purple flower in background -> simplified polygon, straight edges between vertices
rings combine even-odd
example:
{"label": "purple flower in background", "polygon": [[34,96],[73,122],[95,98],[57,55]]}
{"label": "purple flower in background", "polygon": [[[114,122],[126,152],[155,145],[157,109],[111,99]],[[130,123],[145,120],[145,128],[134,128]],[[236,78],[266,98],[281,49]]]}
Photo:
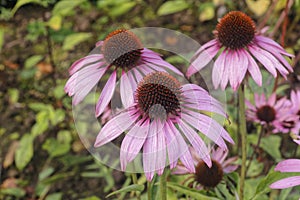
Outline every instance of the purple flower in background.
{"label": "purple flower in background", "polygon": [[[194,149],[190,147],[190,151],[192,155],[194,164],[196,167],[196,169],[193,175],[195,180],[197,189],[201,189],[204,187],[214,187],[218,185],[222,179],[224,174],[230,173],[234,171],[238,168],[238,165],[234,164],[232,163],[236,161],[237,161],[238,157],[232,157],[228,159],[226,159],[227,155],[228,155],[228,151],[220,148],[214,149],[212,149],[211,156],[212,162],[212,166],[208,167],[200,157],[199,157]],[[190,174],[190,173],[186,167],[182,165],[177,165],[177,167],[173,170],[172,174]]]}
{"label": "purple flower in background", "polygon": [[237,89],[243,80],[247,72],[248,71],[256,83],[261,86],[262,84],[262,76],[259,68],[254,58],[257,59],[275,78],[277,75],[277,69],[281,75],[286,78],[289,69],[292,73],[293,69],[283,56],[293,57],[293,55],[287,53],[281,46],[271,39],[261,35],[262,34],[256,31],[255,24],[251,18],[245,14],[239,11],[232,11],[225,15],[219,22],[214,33],[215,33],[216,38],[206,43],[197,51],[192,60],[192,62],[186,74],[189,77],[206,66],[218,53],[220,53],[214,64],[212,72],[212,79],[214,87],[218,88],[220,85],[223,91],[229,82],[233,90],[237,90]]}
{"label": "purple flower in background", "polygon": [[144,77],[138,85],[135,95],[135,101],[125,110],[115,116],[102,127],[95,141],[95,147],[99,147],[113,140],[126,131],[126,135],[121,144],[120,158],[121,168],[124,172],[128,163],[132,161],[143,148],[143,167],[147,180],[151,180],[156,171],[160,176],[167,165],[167,159],[172,169],[176,166],[179,158],[190,173],[195,171],[192,158],[185,139],[192,145],[199,156],[208,166],[212,165],[210,158],[208,149],[204,142],[198,134],[199,131],[223,149],[228,149],[224,140],[234,143],[230,136],[224,128],[212,118],[199,112],[202,111],[217,113],[225,117],[226,115],[223,106],[206,91],[197,85],[191,84],[181,85],[179,81],[167,73],[163,72],[153,72]]}
{"label": "purple flower in background", "polygon": [[[279,162],[275,168],[275,171],[286,172],[300,172],[300,159],[289,159]],[[270,185],[270,188],[275,189],[283,189],[300,185],[300,176],[293,176],[291,177],[285,178],[275,182]]]}
{"label": "purple flower in background", "polygon": [[100,116],[104,111],[111,100],[114,93],[117,80],[117,70],[122,68],[122,74],[120,80],[120,93],[122,104],[126,108],[133,103],[133,93],[137,87],[137,83],[141,80],[143,76],[154,71],[163,71],[169,69],[178,74],[181,75],[183,74],[173,66],[165,61],[156,53],[148,49],[143,47],[140,41],[131,31],[121,29],[123,30],[117,30],[109,34],[104,41],[100,41],[96,45],[99,49],[99,54],[92,54],[80,59],[73,63],[69,70],[71,76],[65,86],[65,91],[69,96],[73,96],[73,105],[76,105],[81,102],[84,98],[99,81],[103,76],[103,75],[109,71],[110,75],[101,93],[96,106],[96,116]]}
{"label": "purple flower in background", "polygon": [[298,116],[295,121],[286,122],[291,126],[291,133],[296,134],[294,135],[298,135],[300,134],[299,130],[300,132],[300,90],[296,90],[298,91],[291,91],[290,99],[292,104],[291,107],[291,112],[297,116]]}
{"label": "purple flower in background", "polygon": [[266,124],[274,127],[273,133],[281,132],[285,133],[289,132],[289,128],[285,126],[284,121],[295,121],[298,117],[292,113],[291,112],[291,102],[287,99],[284,97],[280,99],[277,102],[276,98],[276,94],[274,92],[267,100],[264,94],[258,95],[259,94],[254,94],[254,99],[255,105],[253,105],[247,100],[246,99],[246,104],[248,108],[246,111],[247,120],[259,123],[263,125]]}

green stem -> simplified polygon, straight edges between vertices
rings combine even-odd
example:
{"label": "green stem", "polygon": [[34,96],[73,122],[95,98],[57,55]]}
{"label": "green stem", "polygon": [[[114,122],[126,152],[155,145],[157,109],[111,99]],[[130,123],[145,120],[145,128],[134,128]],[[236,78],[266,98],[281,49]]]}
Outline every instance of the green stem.
{"label": "green stem", "polygon": [[239,104],[239,130],[241,138],[242,158],[241,172],[240,177],[240,181],[239,196],[240,200],[243,200],[244,190],[245,179],[246,171],[246,167],[247,147],[247,143],[246,145],[247,139],[246,121],[245,114],[245,98],[244,87],[243,83],[242,83],[239,88],[238,92]]}
{"label": "green stem", "polygon": [[[132,173],[131,176],[132,176],[132,180],[134,184],[138,184],[137,177],[135,173]],[[140,193],[138,192],[136,192],[137,200],[140,200]]]}
{"label": "green stem", "polygon": [[160,196],[160,200],[167,200],[166,185],[167,184],[166,180],[166,176],[167,170],[164,170],[163,174],[160,176],[159,192]]}

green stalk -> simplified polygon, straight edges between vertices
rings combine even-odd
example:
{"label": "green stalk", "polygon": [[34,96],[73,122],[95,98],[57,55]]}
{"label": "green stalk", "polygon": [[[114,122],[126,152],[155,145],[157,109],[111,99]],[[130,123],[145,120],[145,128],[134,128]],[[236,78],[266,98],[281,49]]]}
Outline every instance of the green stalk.
{"label": "green stalk", "polygon": [[167,200],[166,184],[167,184],[166,178],[167,170],[164,170],[163,174],[160,176],[160,180],[159,189],[160,200]]}
{"label": "green stalk", "polygon": [[[137,177],[138,176],[134,173],[132,173],[131,176],[132,176],[132,180],[134,184],[138,184]],[[142,199],[140,197],[140,192],[135,192],[137,199],[138,200]]]}
{"label": "green stalk", "polygon": [[241,172],[240,177],[240,181],[239,196],[240,200],[243,200],[244,193],[244,189],[246,172],[246,168],[247,148],[247,143],[246,145],[247,139],[246,121],[245,114],[245,98],[244,87],[243,83],[242,83],[239,88],[238,92],[239,110],[239,130],[241,138],[242,158]]}

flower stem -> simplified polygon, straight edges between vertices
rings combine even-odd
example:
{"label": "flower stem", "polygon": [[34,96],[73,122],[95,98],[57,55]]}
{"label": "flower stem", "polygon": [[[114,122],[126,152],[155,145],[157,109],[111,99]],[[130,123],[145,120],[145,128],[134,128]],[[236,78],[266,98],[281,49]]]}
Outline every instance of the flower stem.
{"label": "flower stem", "polygon": [[160,177],[159,192],[160,200],[167,200],[166,184],[167,184],[166,178],[167,170],[164,170],[163,174]]}
{"label": "flower stem", "polygon": [[239,88],[238,92],[239,108],[239,130],[241,138],[242,158],[241,172],[240,177],[240,181],[239,196],[240,200],[243,200],[244,190],[245,179],[246,171],[246,167],[247,147],[247,143],[246,145],[247,139],[246,121],[245,114],[245,101],[244,84],[242,83]]}
{"label": "flower stem", "polygon": [[[132,176],[132,180],[134,184],[138,184],[137,177],[135,173],[132,173],[131,176]],[[140,200],[140,193],[138,192],[134,193],[136,194],[137,200]]]}

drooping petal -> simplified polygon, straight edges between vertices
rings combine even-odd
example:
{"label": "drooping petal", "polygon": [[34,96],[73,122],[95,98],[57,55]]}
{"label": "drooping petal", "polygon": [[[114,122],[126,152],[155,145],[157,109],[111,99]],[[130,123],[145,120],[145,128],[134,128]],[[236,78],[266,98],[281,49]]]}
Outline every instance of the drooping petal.
{"label": "drooping petal", "polygon": [[300,172],[300,159],[289,159],[279,162],[275,168],[276,171],[285,172]]}
{"label": "drooping petal", "polygon": [[199,53],[204,50],[212,46],[216,46],[214,45],[220,46],[218,40],[216,39],[214,39],[206,43],[199,48],[195,54],[197,57]]}
{"label": "drooping petal", "polygon": [[144,144],[143,149],[143,164],[144,170],[147,180],[151,181],[156,171],[158,174],[162,174],[163,171],[166,163],[166,152],[165,139],[163,134],[161,122],[159,120],[155,120],[150,123],[148,136]]}
{"label": "drooping petal", "polygon": [[252,57],[247,51],[242,51],[245,57],[247,57],[248,61],[248,70],[251,76],[256,83],[260,86],[262,86],[262,75],[260,70],[256,62]]}
{"label": "drooping petal", "polygon": [[133,92],[134,92],[131,86],[131,84],[127,75],[128,74],[123,71],[122,70],[122,75],[120,79],[120,90],[121,100],[123,105],[125,109],[132,105],[134,101],[134,97]]}
{"label": "drooping petal", "polygon": [[[70,75],[74,74],[74,73],[82,68],[82,67],[93,64],[94,63],[101,60],[104,56],[101,54],[91,54],[93,55],[89,55],[74,62],[69,69],[69,73]],[[102,61],[101,63],[103,63]]]}
{"label": "drooping petal", "polygon": [[229,59],[225,61],[227,61],[226,67],[229,72],[229,81],[232,88],[235,92],[237,90],[238,82],[238,75],[239,77],[238,70],[236,68],[237,66],[240,67],[240,64],[238,56],[236,51],[232,50],[228,50],[227,59]]}
{"label": "drooping petal", "polygon": [[277,77],[277,73],[272,61],[267,57],[265,55],[269,52],[266,52],[266,51],[256,47],[249,45],[249,47],[248,47],[250,51],[264,66],[274,77]]}
{"label": "drooping petal", "polygon": [[177,74],[181,76],[183,76],[182,72],[181,72],[175,67],[169,63],[163,60],[158,54],[153,52],[149,50],[145,51],[146,48],[144,48],[144,50],[142,52],[142,62],[145,63],[149,63],[149,62],[162,67],[169,69]]}
{"label": "drooping petal", "polygon": [[142,119],[133,126],[129,132],[128,132],[123,140],[121,146],[120,155],[121,171],[125,171],[128,162],[130,162],[134,159],[141,149],[147,137],[149,129],[149,120],[147,120],[143,123]]}
{"label": "drooping petal", "polygon": [[218,52],[219,50],[219,46],[215,46],[217,45],[213,46],[212,46],[205,50],[201,52],[200,53],[192,62],[187,71],[186,76],[189,77],[191,76],[202,69],[203,68],[211,61]]}
{"label": "drooping petal", "polygon": [[[212,72],[212,81],[215,89],[217,89],[220,83],[224,81],[229,81],[228,80],[224,80],[223,74],[225,73],[225,63],[226,51],[223,51],[220,55],[216,60],[214,64],[214,66]],[[227,82],[226,83],[227,86]]]}
{"label": "drooping petal", "polygon": [[[280,53],[289,57],[294,57],[294,55],[288,53],[277,43],[271,39],[270,38],[259,35],[260,36],[255,36],[256,41],[260,46],[263,43],[269,46],[265,46],[267,51],[269,48],[270,50],[270,46],[276,48]],[[272,48],[271,50],[273,50]]]}
{"label": "drooping petal", "polygon": [[128,129],[136,120],[140,115],[139,113],[133,113],[129,111],[127,111],[117,115],[106,123],[102,128],[97,136],[94,146],[97,147],[101,146],[111,141],[117,137],[122,133]]}
{"label": "drooping petal", "polygon": [[200,158],[203,159],[207,166],[211,167],[212,165],[212,163],[210,157],[209,152],[206,145],[198,134],[188,125],[183,121],[179,121],[178,125],[182,132],[183,133],[194,148]]}
{"label": "drooping petal", "polygon": [[[194,173],[195,171],[195,170],[192,157],[189,150],[187,145],[180,133],[171,121],[168,121],[168,132],[169,132],[173,133],[173,137],[169,139],[171,139],[170,144],[175,143],[175,145],[177,144],[176,150],[175,152],[171,152],[170,150],[170,154],[174,154],[171,156],[177,160],[180,156],[180,159],[183,165],[187,168],[190,173]],[[175,153],[176,151],[176,155]],[[174,165],[173,167],[175,167]]]}
{"label": "drooping petal", "polygon": [[300,185],[300,176],[292,176],[294,177],[285,178],[275,182],[270,185],[270,188],[275,189],[283,189],[293,187],[299,185]]}
{"label": "drooping petal", "polygon": [[115,89],[116,79],[116,71],[114,71],[111,75],[104,87],[101,93],[98,101],[96,107],[96,113],[95,113],[97,117],[101,115],[103,112],[105,108],[109,103],[110,102],[113,95]]}

